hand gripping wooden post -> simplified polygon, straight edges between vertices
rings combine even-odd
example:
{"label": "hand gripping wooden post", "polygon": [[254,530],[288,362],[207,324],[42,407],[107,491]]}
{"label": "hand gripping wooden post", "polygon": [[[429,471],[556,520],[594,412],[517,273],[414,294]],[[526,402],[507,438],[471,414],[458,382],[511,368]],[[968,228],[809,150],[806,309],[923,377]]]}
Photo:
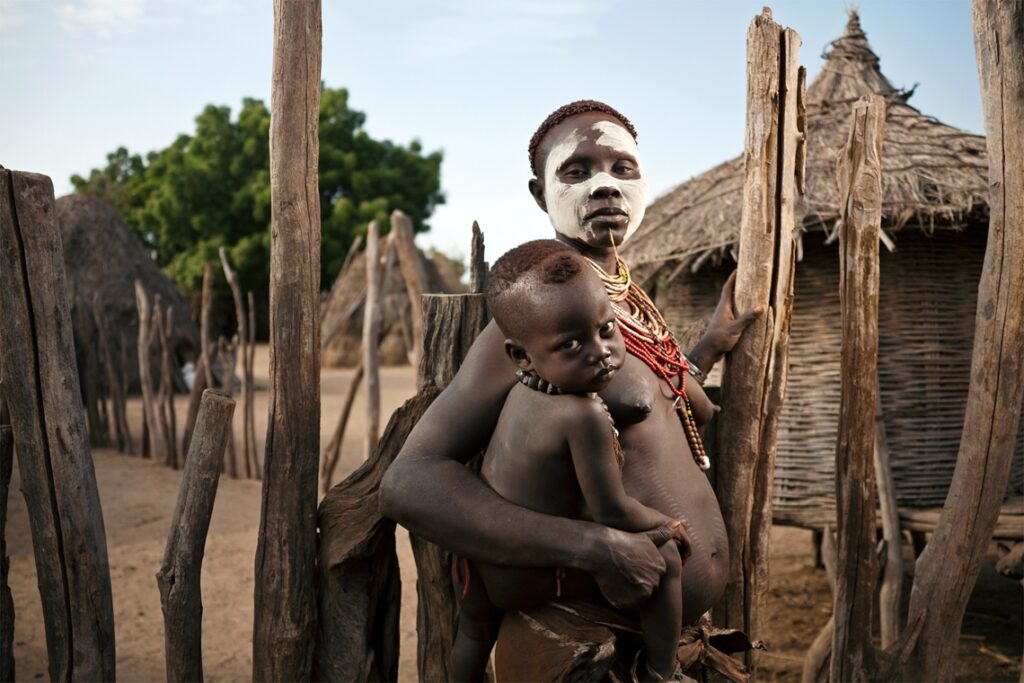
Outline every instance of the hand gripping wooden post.
{"label": "hand gripping wooden post", "polygon": [[316,509],[320,430],[320,209],[318,179],[318,130],[321,78],[321,0],[274,0],[274,38],[270,136],[271,225],[269,413],[264,468],[261,520],[256,554],[253,650],[253,679],[259,681],[308,681],[314,658],[316,610],[315,586],[317,531]]}
{"label": "hand gripping wooden post", "polygon": [[0,359],[3,399],[10,411],[22,486],[29,514],[52,680],[115,680],[115,660],[113,609],[103,518],[90,449],[74,351],[62,247],[55,212],[51,179],[41,175],[0,170],[0,321]]}
{"label": "hand gripping wooden post", "polygon": [[174,683],[203,680],[202,652],[202,626],[201,571],[206,539],[214,504],[222,463],[236,401],[216,390],[206,390],[203,394],[195,430],[186,462],[161,566],[156,576],[164,619],[165,652],[167,681]]}
{"label": "hand gripping wooden post", "polygon": [[717,430],[716,487],[730,542],[730,581],[722,604],[713,611],[719,625],[745,630],[753,638],[765,638],[763,619],[767,592],[771,505],[777,426],[786,387],[795,259],[794,211],[803,143],[803,98],[804,70],[796,65],[801,38],[794,32],[773,22],[768,8],[751,23],[747,39],[747,112],[745,142],[745,175],[735,304],[738,311],[761,306],[767,312],[750,326],[727,359],[722,388],[722,409]]}

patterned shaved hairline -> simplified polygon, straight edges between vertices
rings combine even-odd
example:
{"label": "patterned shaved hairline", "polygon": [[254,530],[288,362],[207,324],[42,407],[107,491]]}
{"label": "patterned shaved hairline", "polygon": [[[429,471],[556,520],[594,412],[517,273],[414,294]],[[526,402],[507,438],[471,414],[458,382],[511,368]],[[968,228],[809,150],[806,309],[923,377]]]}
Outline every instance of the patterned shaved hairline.
{"label": "patterned shaved hairline", "polygon": [[531,169],[536,177],[540,177],[540,170],[537,166],[536,158],[541,142],[551,129],[570,117],[586,113],[595,112],[604,113],[618,120],[636,141],[637,137],[637,132],[630,120],[609,105],[595,100],[578,100],[562,106],[550,114],[540,125],[534,133],[529,143],[528,152]]}

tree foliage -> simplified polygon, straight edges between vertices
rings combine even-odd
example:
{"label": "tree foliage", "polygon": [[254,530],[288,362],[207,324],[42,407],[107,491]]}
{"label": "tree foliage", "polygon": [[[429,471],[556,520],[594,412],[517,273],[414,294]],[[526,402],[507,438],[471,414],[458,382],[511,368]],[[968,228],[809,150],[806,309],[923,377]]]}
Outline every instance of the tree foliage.
{"label": "tree foliage", "polygon": [[[182,134],[166,149],[148,153],[144,158],[122,147],[108,155],[106,167],[70,179],[77,191],[94,195],[113,204],[162,266],[184,291],[196,292],[200,288],[204,263],[216,260],[219,247],[224,246],[246,289],[266,290],[269,279],[270,221],[269,142],[270,112],[261,100],[247,98],[234,121],[229,107],[209,105],[196,117],[194,134]],[[425,154],[418,140],[404,146],[371,138],[364,129],[366,114],[349,108],[347,89],[321,89],[319,178],[322,230],[322,284],[327,288],[338,273],[351,242],[375,218],[385,230],[389,213],[397,207],[410,216],[417,231],[429,230],[427,222],[435,207],[445,201],[440,188],[441,151]]]}

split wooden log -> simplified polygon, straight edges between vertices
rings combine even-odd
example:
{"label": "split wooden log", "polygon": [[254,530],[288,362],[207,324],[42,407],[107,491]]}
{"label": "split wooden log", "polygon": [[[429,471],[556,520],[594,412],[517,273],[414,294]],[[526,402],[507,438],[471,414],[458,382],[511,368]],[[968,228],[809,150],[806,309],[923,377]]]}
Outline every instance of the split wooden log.
{"label": "split wooden log", "polygon": [[378,340],[381,321],[379,300],[380,279],[378,227],[376,221],[371,221],[368,226],[366,251],[365,255],[367,283],[362,336],[363,363],[366,387],[366,407],[367,413],[364,448],[364,456],[367,460],[375,449],[379,433],[380,409],[379,358]]}
{"label": "split wooden log", "polygon": [[[957,639],[968,599],[979,572],[1005,493],[1019,425],[1024,387],[1024,29],[1024,4],[1018,0],[973,0],[974,37],[980,80],[989,164],[990,210],[988,240],[979,288],[970,378],[960,448],[947,500],[930,541],[916,565],[915,578],[909,606],[908,624],[922,623],[920,635],[906,665],[893,677],[908,680],[953,681],[956,671]],[[909,640],[906,630],[900,641]]]}
{"label": "split wooden log", "polygon": [[321,485],[325,496],[330,487],[330,483],[341,456],[341,449],[347,424],[358,389],[362,381],[364,372],[361,361],[352,376],[339,419],[330,441],[324,452],[322,459],[324,465]]}
{"label": "split wooden log", "polygon": [[411,344],[409,348],[409,361],[415,367],[418,362],[418,354],[421,348],[423,327],[421,305],[421,298],[428,286],[427,275],[414,241],[414,233],[411,219],[401,211],[396,209],[390,215],[391,233],[397,252],[400,268],[402,273],[410,303],[411,317]]}
{"label": "split wooden log", "polygon": [[875,649],[871,641],[874,593],[878,569],[875,551],[876,503],[874,468],[878,341],[879,237],[882,214],[882,146],[885,118],[885,101],[880,95],[862,97],[853,107],[853,123],[846,146],[840,152],[837,163],[840,202],[839,237],[840,306],[842,344],[840,402],[836,464],[837,567],[830,679],[834,681],[870,681]]}
{"label": "split wooden log", "polygon": [[[238,275],[231,267],[225,250],[222,246],[219,251],[219,256],[225,276],[231,290],[235,309],[236,323],[236,352],[233,356],[232,371],[233,377],[238,355],[241,354],[243,367],[241,375],[241,386],[243,410],[242,459],[245,478],[253,477],[250,436],[247,419],[248,402],[251,398],[247,372],[249,335],[248,330],[248,324],[243,303],[241,288]],[[229,387],[229,393],[234,390]]]}
{"label": "split wooden log", "polygon": [[903,539],[896,491],[883,415],[881,395],[876,381],[876,405],[873,462],[881,517],[885,551],[879,597],[880,644],[883,649],[890,647],[899,637],[901,626],[902,587],[904,571],[903,556]]}
{"label": "split wooden log", "polygon": [[727,359],[722,386],[722,409],[717,430],[716,489],[730,541],[730,582],[722,603],[713,611],[717,624],[742,630],[759,640],[766,636],[763,618],[767,593],[772,490],[777,429],[787,383],[789,338],[795,261],[795,206],[798,176],[803,172],[796,165],[804,135],[797,125],[802,119],[804,70],[796,65],[801,40],[796,33],[773,22],[768,8],[752,22],[747,35],[747,112],[745,142],[745,175],[735,298],[736,310],[764,309],[766,313],[749,327]]}
{"label": "split wooden log", "polygon": [[208,389],[203,395],[195,433],[183,475],[161,566],[156,576],[164,619],[166,668],[167,680],[173,683],[203,681],[201,571],[206,539],[214,504],[225,447],[236,402],[225,394]]}
{"label": "split wooden log", "polygon": [[215,388],[215,374],[213,370],[213,344],[210,319],[213,305],[213,289],[215,274],[213,263],[207,262],[204,266],[201,295],[200,317],[201,353],[204,362],[203,366],[207,388]]}
{"label": "split wooden log", "polygon": [[256,438],[254,410],[255,383],[254,376],[254,364],[256,341],[256,325],[255,302],[253,291],[248,291],[248,329],[249,339],[247,353],[244,364],[244,372],[247,378],[246,384],[248,391],[248,395],[243,397],[243,407],[245,415],[246,428],[249,434],[249,442],[251,446],[252,470],[254,477],[259,481],[262,477],[262,464],[259,452],[259,445]]}
{"label": "split wooden log", "polygon": [[15,681],[15,662],[13,653],[15,616],[13,598],[8,584],[9,562],[6,545],[6,517],[9,487],[13,468],[13,435],[11,427],[0,419],[0,628],[0,682],[6,683]]}
{"label": "split wooden log", "polygon": [[113,680],[115,676],[115,642],[111,588],[103,520],[79,387],[60,233],[57,225],[52,182],[43,175],[0,170],[0,320],[0,365],[3,369],[3,397],[9,409],[33,542],[47,644],[51,680]]}
{"label": "split wooden log", "polygon": [[270,277],[270,387],[261,518],[256,557],[253,649],[254,681],[307,680],[311,674],[315,644],[316,600],[315,587],[318,467],[320,432],[320,210],[318,180],[318,125],[320,109],[322,21],[320,0],[301,2],[274,0],[274,38],[270,136],[270,164],[272,235]]}
{"label": "split wooden log", "polygon": [[489,265],[485,259],[485,253],[484,236],[477,222],[474,221],[472,227],[471,253],[470,264],[470,291],[474,293],[485,293],[486,280],[489,269]]}
{"label": "split wooden log", "polygon": [[140,280],[135,280],[136,301],[139,318],[138,349],[139,375],[142,392],[144,417],[146,432],[144,437],[147,441],[148,457],[159,460],[165,458],[156,402],[156,394],[152,374],[151,353],[150,355],[152,313],[148,296]]}

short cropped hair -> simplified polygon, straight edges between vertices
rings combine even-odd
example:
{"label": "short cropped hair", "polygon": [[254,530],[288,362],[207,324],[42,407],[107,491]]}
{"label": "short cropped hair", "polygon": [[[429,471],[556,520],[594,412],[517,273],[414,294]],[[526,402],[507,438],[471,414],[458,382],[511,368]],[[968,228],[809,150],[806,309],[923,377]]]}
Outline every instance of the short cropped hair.
{"label": "short cropped hair", "polygon": [[541,142],[551,129],[566,119],[576,115],[592,112],[599,112],[607,114],[617,119],[636,141],[637,131],[629,119],[610,106],[602,102],[594,100],[578,100],[562,106],[550,114],[540,125],[534,133],[529,143],[528,152],[531,169],[535,176],[539,176],[541,171],[538,167],[536,156]]}
{"label": "short cropped hair", "polygon": [[513,337],[518,337],[521,333],[529,311],[529,284],[555,285],[573,281],[582,271],[581,257],[564,243],[549,239],[531,241],[512,249],[499,258],[487,274],[486,298],[490,313],[504,334]]}

